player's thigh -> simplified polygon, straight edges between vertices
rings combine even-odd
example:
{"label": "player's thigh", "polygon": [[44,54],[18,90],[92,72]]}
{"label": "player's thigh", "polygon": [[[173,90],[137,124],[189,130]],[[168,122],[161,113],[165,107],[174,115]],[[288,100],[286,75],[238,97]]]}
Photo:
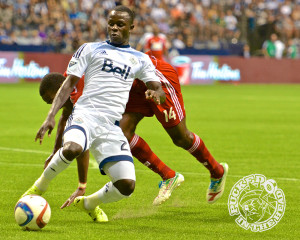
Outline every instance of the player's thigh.
{"label": "player's thigh", "polygon": [[106,174],[111,180],[114,183],[120,180],[126,179],[135,181],[136,180],[134,164],[132,162],[128,161],[117,161],[115,162],[110,162],[106,163],[103,167],[103,170]]}
{"label": "player's thigh", "polygon": [[72,125],[65,129],[65,131],[63,137],[63,143],[64,147],[67,145],[73,144],[74,146],[74,143],[78,145],[82,148],[82,151],[85,151],[87,148],[87,141],[88,143],[87,135],[87,131],[84,127],[76,125]]}
{"label": "player's thigh", "polygon": [[166,128],[171,128],[179,124],[185,117],[185,111],[184,107],[183,98],[181,93],[171,86],[167,88],[166,87],[162,87],[165,92],[166,96],[166,100],[163,104],[157,105],[155,103],[151,103],[151,106],[154,113],[156,117],[165,129]]}
{"label": "player's thigh", "polygon": [[99,165],[99,168],[102,174],[106,174],[103,169],[105,164],[109,162],[126,161],[134,162],[131,153],[129,144],[120,127],[114,125],[106,124],[101,126],[103,131],[94,139],[91,145],[90,150]]}

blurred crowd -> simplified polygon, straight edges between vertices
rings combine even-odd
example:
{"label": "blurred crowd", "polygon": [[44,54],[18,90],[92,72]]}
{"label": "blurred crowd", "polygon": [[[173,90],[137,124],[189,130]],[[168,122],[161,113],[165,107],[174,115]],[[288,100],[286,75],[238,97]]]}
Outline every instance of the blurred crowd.
{"label": "blurred crowd", "polygon": [[106,39],[106,18],[108,11],[117,4],[122,4],[128,6],[136,12],[135,27],[131,37],[131,45],[134,47],[138,45],[139,41],[145,33],[153,31],[154,26],[158,26],[159,30],[166,35],[170,48],[185,49],[183,48],[208,49],[217,49],[226,48],[228,44],[243,43],[249,55],[265,55],[265,42],[271,39],[271,34],[276,33],[278,38],[284,45],[282,56],[297,58],[299,54],[290,55],[288,51],[290,44],[298,50],[300,34],[300,0],[187,0],[125,0],[121,1],[103,0],[0,0],[0,44],[15,45],[52,45],[55,52],[72,53],[84,42],[91,41],[101,41]]}

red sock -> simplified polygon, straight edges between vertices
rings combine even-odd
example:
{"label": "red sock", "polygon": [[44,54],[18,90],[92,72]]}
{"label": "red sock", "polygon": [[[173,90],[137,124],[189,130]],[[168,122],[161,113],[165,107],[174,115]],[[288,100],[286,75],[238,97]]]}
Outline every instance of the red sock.
{"label": "red sock", "polygon": [[209,170],[212,178],[220,178],[223,176],[224,170],[222,166],[215,160],[206,147],[202,139],[200,139],[195,133],[194,135],[194,139],[192,147],[188,150],[193,156]]}
{"label": "red sock", "polygon": [[175,177],[175,172],[166,165],[157,157],[155,153],[153,153],[149,146],[142,138],[135,134],[132,138],[130,142],[130,146],[132,154],[135,158],[136,158],[143,164],[156,173],[158,173],[162,178],[164,180]]}

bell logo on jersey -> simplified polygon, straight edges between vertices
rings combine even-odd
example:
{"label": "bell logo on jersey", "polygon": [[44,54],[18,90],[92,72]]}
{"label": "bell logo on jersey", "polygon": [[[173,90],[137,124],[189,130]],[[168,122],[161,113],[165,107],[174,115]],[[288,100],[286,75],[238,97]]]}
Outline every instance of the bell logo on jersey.
{"label": "bell logo on jersey", "polygon": [[112,72],[115,76],[118,75],[125,79],[126,80],[130,72],[131,68],[130,66],[124,65],[123,69],[119,67],[114,67],[113,64],[115,62],[111,61],[113,60],[107,59],[105,57],[103,66],[101,70],[107,72],[107,73],[111,73]]}

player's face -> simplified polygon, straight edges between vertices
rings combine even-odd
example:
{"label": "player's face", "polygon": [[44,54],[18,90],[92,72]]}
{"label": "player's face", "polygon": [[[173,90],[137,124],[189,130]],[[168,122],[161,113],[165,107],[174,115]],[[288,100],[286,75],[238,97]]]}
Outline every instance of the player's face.
{"label": "player's face", "polygon": [[127,12],[116,11],[112,10],[114,11],[111,11],[108,17],[108,22],[107,29],[110,41],[114,44],[119,45],[125,45],[129,44],[129,40],[130,32],[134,27],[131,22],[131,18]]}

